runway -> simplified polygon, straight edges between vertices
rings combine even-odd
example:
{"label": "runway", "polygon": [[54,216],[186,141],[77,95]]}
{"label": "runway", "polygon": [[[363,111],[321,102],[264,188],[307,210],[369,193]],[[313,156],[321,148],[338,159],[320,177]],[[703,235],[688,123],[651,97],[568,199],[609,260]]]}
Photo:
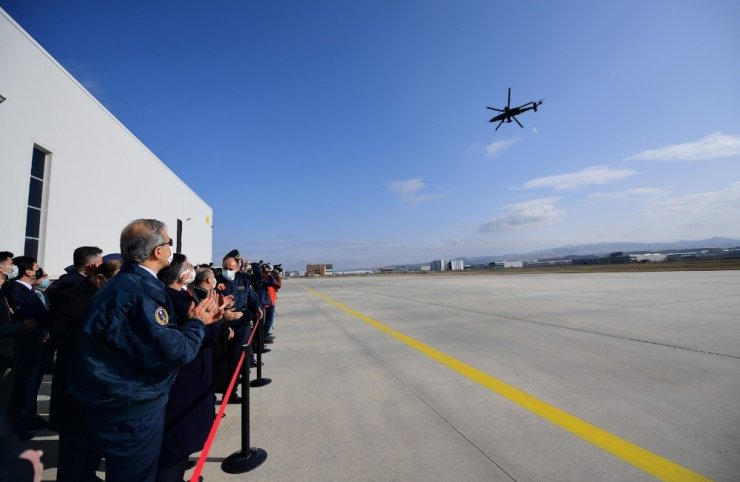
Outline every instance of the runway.
{"label": "runway", "polygon": [[239,406],[230,406],[203,472],[206,481],[253,480],[308,481],[322,480],[413,481],[550,481],[737,480],[740,461],[740,271],[695,272],[551,274],[496,276],[408,275],[285,280],[279,298],[272,351],[264,355],[264,373],[273,383],[251,390],[251,445],[267,450],[268,460],[246,476],[223,474],[219,462],[239,448]]}

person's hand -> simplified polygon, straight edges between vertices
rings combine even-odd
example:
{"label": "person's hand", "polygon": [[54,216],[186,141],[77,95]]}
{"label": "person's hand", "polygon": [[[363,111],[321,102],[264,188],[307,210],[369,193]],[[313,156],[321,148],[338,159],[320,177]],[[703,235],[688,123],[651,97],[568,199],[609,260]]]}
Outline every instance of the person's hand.
{"label": "person's hand", "polygon": [[230,340],[234,338],[235,334],[234,330],[232,328],[228,328],[228,338],[226,339]]}
{"label": "person's hand", "polygon": [[34,473],[34,482],[41,482],[42,478],[43,467],[43,463],[41,462],[41,458],[44,452],[40,450],[33,450],[29,449],[19,454],[19,458],[27,460],[31,462],[33,467]]}
{"label": "person's hand", "polygon": [[228,321],[229,321],[237,320],[243,317],[243,312],[238,311],[234,310],[225,310],[224,312],[224,316],[222,317]]}
{"label": "person's hand", "polygon": [[202,321],[207,325],[217,322],[223,317],[224,312],[219,303],[219,295],[213,291],[210,291],[208,295],[196,306],[192,302],[188,312],[189,318],[194,319],[198,319]]}
{"label": "person's hand", "polygon": [[224,309],[232,308],[233,307],[234,297],[233,295],[229,295],[223,296],[222,294],[222,300],[221,304],[223,305]]}

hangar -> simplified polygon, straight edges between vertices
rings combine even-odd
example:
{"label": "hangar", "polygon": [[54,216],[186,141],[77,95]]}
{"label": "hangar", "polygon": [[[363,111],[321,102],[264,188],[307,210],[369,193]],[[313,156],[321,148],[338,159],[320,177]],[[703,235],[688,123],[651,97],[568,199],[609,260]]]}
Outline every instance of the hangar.
{"label": "hangar", "polygon": [[106,253],[119,251],[120,230],[135,218],[155,218],[165,222],[177,248],[197,262],[211,261],[212,233],[212,209],[119,121],[1,8],[0,10],[0,152],[0,166],[3,182],[0,191],[0,202],[3,208],[3,225],[0,231],[0,249],[36,257],[50,275],[58,277],[71,262],[73,250],[80,245],[97,245]]}

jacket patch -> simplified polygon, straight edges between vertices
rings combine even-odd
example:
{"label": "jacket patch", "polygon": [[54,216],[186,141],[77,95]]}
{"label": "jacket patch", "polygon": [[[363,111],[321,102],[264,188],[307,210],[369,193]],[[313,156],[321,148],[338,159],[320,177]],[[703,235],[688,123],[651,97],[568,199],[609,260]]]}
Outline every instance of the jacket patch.
{"label": "jacket patch", "polygon": [[165,308],[160,306],[155,311],[155,318],[156,322],[160,325],[167,325],[169,320],[169,317],[167,312]]}

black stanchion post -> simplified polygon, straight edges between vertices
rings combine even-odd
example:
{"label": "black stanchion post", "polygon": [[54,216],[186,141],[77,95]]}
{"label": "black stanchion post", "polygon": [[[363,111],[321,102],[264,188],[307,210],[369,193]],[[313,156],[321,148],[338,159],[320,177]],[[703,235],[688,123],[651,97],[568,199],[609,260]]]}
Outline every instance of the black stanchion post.
{"label": "black stanchion post", "polygon": [[250,410],[249,385],[250,370],[249,366],[248,345],[243,345],[244,357],[244,361],[242,367],[242,378],[241,382],[243,395],[242,398],[241,444],[242,448],[229,456],[222,462],[221,467],[223,471],[232,474],[238,474],[247,472],[261,465],[267,459],[267,452],[263,449],[254,447],[250,447]]}
{"label": "black stanchion post", "polygon": [[260,342],[257,345],[257,375],[256,379],[250,382],[250,386],[255,387],[259,387],[267,385],[271,383],[271,379],[262,377],[262,353],[264,350],[263,335],[264,318],[258,321],[257,334],[257,338]]}

